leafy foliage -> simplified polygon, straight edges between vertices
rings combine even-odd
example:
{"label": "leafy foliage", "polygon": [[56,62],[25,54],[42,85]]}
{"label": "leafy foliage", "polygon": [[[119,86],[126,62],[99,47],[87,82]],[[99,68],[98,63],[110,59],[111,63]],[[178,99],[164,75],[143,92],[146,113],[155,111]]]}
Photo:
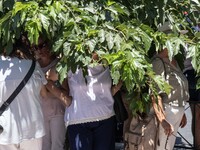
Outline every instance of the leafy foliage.
{"label": "leafy foliage", "polygon": [[[200,73],[199,59],[200,55],[199,48],[199,33],[194,32],[190,27],[196,25],[199,18],[199,13],[200,3],[196,0],[155,0],[141,1],[129,0],[125,1],[121,0],[114,1],[110,0],[101,0],[97,1],[85,0],[81,1],[75,0],[37,0],[33,1],[29,0],[4,0],[0,2],[0,46],[2,51],[5,48],[8,54],[12,51],[15,40],[19,38],[21,34],[26,33],[31,44],[37,44],[39,35],[41,34],[51,40],[52,44],[52,50],[62,56],[57,68],[60,74],[61,80],[65,78],[70,68],[73,72],[79,67],[86,69],[92,60],[91,55],[94,51],[99,55],[100,59],[98,63],[102,63],[111,67],[111,75],[113,79],[113,83],[117,84],[120,80],[124,81],[124,88],[128,91],[131,102],[131,107],[134,113],[138,110],[145,111],[146,106],[149,102],[148,91],[144,91],[148,86],[156,96],[156,87],[158,86],[169,93],[170,86],[163,81],[160,76],[155,75],[152,69],[151,62],[149,54],[158,51],[167,46],[171,58],[175,55],[183,54],[182,48],[186,48],[186,42],[188,47],[188,57],[192,57],[192,63],[197,72]],[[166,21],[170,21],[173,26],[173,34],[165,34],[157,31],[158,26],[162,25]],[[187,29],[189,32],[185,35],[179,35],[180,25],[182,29]],[[154,44],[154,49],[151,48]]]}

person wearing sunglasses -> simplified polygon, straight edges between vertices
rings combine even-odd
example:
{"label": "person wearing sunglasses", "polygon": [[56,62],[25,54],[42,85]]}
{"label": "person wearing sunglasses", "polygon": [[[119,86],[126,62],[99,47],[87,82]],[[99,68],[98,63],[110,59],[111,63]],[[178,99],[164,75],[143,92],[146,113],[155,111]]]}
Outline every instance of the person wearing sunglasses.
{"label": "person wearing sunglasses", "polygon": [[68,88],[66,82],[60,83],[58,74],[56,70],[56,64],[58,63],[59,59],[55,54],[50,51],[50,48],[48,40],[44,40],[44,38],[40,37],[38,41],[38,45],[34,45],[34,50],[35,56],[41,67],[46,76],[46,78],[48,81],[46,87],[48,91],[47,93],[47,97],[43,98],[42,99],[42,106],[44,115],[46,134],[43,138],[43,150],[62,150],[64,149],[66,130],[64,121],[64,117],[65,107],[68,107],[71,103],[71,99],[68,95]]}

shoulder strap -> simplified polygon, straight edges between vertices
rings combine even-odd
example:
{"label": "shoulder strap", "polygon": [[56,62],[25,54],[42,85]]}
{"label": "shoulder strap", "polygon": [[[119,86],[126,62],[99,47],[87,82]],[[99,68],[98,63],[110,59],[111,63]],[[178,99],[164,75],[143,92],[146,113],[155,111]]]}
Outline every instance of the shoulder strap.
{"label": "shoulder strap", "polygon": [[0,115],[3,113],[14,99],[23,88],[26,84],[27,82],[30,78],[35,68],[35,66],[36,62],[34,61],[32,61],[32,64],[29,70],[24,78],[15,90],[10,96],[2,105],[0,108]]}

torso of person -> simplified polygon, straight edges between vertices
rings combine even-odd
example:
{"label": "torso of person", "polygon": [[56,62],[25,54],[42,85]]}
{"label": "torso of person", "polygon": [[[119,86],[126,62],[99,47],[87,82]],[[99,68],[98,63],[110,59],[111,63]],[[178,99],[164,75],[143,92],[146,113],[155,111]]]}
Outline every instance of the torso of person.
{"label": "torso of person", "polygon": [[71,97],[72,95],[72,104],[66,110],[65,115],[65,119],[66,125],[77,124],[102,120],[107,119],[114,115],[113,104],[114,104],[114,100],[111,91],[112,79],[111,81],[110,71],[108,67],[104,67],[101,65],[97,65],[99,66],[92,67],[88,67],[88,73],[89,74],[84,77],[81,69],[78,69],[75,73],[69,72],[68,75],[68,81],[70,92]]}
{"label": "torso of person", "polygon": [[[42,106],[45,119],[47,119],[47,120],[51,118],[52,117],[63,115],[64,115],[65,109],[65,108],[62,104],[59,99],[54,96],[53,94],[49,93],[47,98],[42,98]],[[42,68],[43,72],[46,74],[47,71],[53,67],[55,67],[55,66],[59,59],[55,59],[55,60],[51,62],[48,66]]]}
{"label": "torso of person", "polygon": [[154,58],[152,63],[153,65],[153,70],[158,74],[163,76],[168,84],[172,86],[172,88],[170,94],[162,94],[162,91],[160,91],[160,93],[162,96],[163,102],[166,103],[172,104],[176,106],[184,106],[188,100],[189,98],[188,84],[187,79],[184,75],[177,63],[176,66],[175,66],[170,63],[169,59],[165,58],[162,58],[162,60],[159,58]]}
{"label": "torso of person", "polygon": [[[46,84],[47,82],[43,73],[38,63],[37,62],[34,72],[29,80],[20,92],[15,98],[9,106],[0,117],[0,125],[3,125],[4,130],[0,136],[0,144],[16,144],[28,139],[37,138],[43,137],[45,133],[43,113],[42,113],[40,97],[40,92],[42,85]],[[30,68],[32,61],[23,59],[21,60],[17,58],[12,58],[1,56],[0,59],[0,106],[8,98],[17,87],[23,79],[27,73]]]}

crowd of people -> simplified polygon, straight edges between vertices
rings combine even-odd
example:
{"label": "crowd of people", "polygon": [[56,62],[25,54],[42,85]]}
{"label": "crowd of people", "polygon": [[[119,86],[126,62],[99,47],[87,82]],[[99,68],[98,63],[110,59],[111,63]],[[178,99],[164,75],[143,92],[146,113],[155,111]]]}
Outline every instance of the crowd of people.
{"label": "crowd of people", "polygon": [[[56,70],[56,65],[59,61],[59,56],[51,51],[51,45],[47,39],[41,36],[38,40],[38,44],[29,46],[24,41],[24,37],[17,41],[12,53],[8,56],[4,51],[1,55],[0,60],[0,106],[4,103],[23,79],[30,68],[32,61],[37,61],[32,75],[23,88],[0,117],[0,124],[3,128],[3,132],[0,135],[0,150],[64,150],[67,137],[69,144],[70,150],[115,150],[115,113],[113,108],[114,102],[113,96],[121,87],[123,83],[121,81],[116,85],[112,85],[112,81],[109,68],[100,63],[95,66],[87,66],[87,74],[85,77],[81,67],[74,72],[69,71],[66,78],[60,84],[59,75]],[[177,62],[174,57],[171,61],[168,56],[168,50],[164,48],[153,57],[152,65],[155,73],[161,76],[173,87],[169,95],[157,88],[159,94],[158,101],[152,99],[153,108],[159,124],[159,134],[158,138],[159,142],[156,147],[156,150],[173,149],[178,128],[186,126],[187,120],[184,111],[184,106],[188,100],[195,101],[199,101],[199,90],[196,90],[197,76],[196,78],[194,69],[186,67],[184,75]],[[198,124],[200,108],[196,108],[196,123],[193,127],[192,131],[196,138],[195,147],[200,148]],[[130,118],[134,117],[130,113],[129,118],[125,123],[124,133],[126,132],[131,123]],[[91,53],[92,61],[98,61],[99,57],[96,53]],[[190,103],[192,108],[195,106],[194,103]]]}

